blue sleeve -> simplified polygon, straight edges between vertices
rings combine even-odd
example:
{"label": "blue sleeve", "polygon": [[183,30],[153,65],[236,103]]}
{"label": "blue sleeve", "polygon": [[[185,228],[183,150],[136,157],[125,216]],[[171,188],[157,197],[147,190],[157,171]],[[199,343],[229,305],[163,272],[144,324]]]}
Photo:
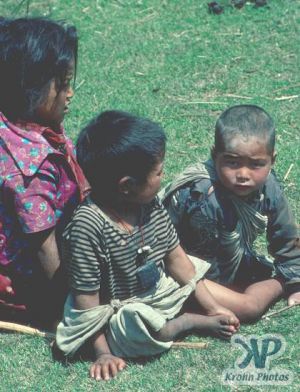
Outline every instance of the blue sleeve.
{"label": "blue sleeve", "polygon": [[[275,195],[275,200],[269,214],[269,220],[267,230],[268,249],[270,253],[274,258],[274,262],[277,274],[283,278],[286,283],[286,288],[287,292],[291,291],[300,291],[300,252],[299,233],[290,207],[288,201],[279,185],[280,184],[275,184],[272,194]],[[299,290],[295,289],[295,285],[299,286]]]}

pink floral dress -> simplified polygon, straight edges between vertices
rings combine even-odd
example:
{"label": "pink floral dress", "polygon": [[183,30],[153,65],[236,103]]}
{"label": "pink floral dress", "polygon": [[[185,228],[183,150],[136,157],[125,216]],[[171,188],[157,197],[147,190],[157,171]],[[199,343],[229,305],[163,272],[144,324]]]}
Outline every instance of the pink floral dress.
{"label": "pink floral dress", "polygon": [[[20,303],[18,296],[18,282],[22,282],[22,278],[27,281],[31,274],[34,260],[28,245],[27,234],[41,232],[51,228],[63,226],[80,200],[80,196],[78,180],[65,154],[51,145],[43,135],[45,128],[35,124],[27,124],[21,128],[11,123],[0,113],[0,278],[6,276],[12,280],[12,286],[16,299],[16,303]],[[0,303],[6,302],[5,286],[1,294],[1,278],[0,280]],[[62,130],[61,138],[63,136],[68,150],[73,149],[72,142],[66,138]],[[8,301],[12,301],[11,294]]]}

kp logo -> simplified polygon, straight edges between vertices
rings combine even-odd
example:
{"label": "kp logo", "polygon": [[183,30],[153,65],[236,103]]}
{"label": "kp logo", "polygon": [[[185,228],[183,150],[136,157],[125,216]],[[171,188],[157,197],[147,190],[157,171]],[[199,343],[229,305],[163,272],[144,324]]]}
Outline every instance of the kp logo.
{"label": "kp logo", "polygon": [[222,383],[226,384],[251,385],[289,385],[293,380],[293,375],[290,371],[270,366],[273,360],[280,357],[284,352],[286,348],[286,343],[284,337],[280,335],[266,334],[267,335],[259,336],[254,335],[248,336],[236,335],[232,337],[231,342],[234,346],[242,350],[242,354],[236,361],[233,369],[228,369],[222,372]]}

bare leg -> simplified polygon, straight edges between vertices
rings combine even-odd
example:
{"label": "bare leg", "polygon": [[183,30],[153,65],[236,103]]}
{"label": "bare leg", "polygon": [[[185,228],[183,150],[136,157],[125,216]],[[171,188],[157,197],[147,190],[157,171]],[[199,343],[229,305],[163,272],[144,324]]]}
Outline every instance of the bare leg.
{"label": "bare leg", "polygon": [[195,331],[210,334],[222,338],[228,338],[232,336],[232,334],[236,332],[235,322],[236,323],[235,318],[226,315],[208,316],[190,313],[185,313],[180,316],[172,320],[168,321],[162,329],[157,333],[156,338],[162,341],[168,341],[173,340],[180,334],[191,331]]}
{"label": "bare leg", "polygon": [[247,287],[243,293],[239,293],[221,285],[206,279],[205,278],[204,283],[210,292],[219,303],[234,312],[241,321],[253,321],[258,319],[267,310],[269,306],[284,293],[283,286],[279,279],[270,279],[252,284]]}

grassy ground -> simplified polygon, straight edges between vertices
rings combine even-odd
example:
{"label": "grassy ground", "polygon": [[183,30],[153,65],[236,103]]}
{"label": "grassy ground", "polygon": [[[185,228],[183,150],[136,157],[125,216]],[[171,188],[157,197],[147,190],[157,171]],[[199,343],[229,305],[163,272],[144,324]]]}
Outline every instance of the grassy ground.
{"label": "grassy ground", "polygon": [[[97,113],[105,109],[118,108],[147,116],[163,124],[168,135],[168,150],[166,158],[165,181],[171,179],[174,174],[197,158],[208,156],[213,139],[213,127],[218,114],[228,106],[239,103],[254,103],[262,106],[271,113],[277,124],[277,146],[278,158],[276,169],[283,182],[293,209],[299,223],[299,155],[300,146],[299,75],[299,32],[300,4],[298,0],[268,0],[269,7],[255,8],[250,3],[240,10],[232,8],[229,0],[220,1],[226,8],[222,15],[208,14],[206,1],[152,0],[125,1],[64,0],[31,0],[29,15],[45,15],[72,22],[79,28],[80,48],[76,95],[72,103],[72,110],[66,121],[66,128],[74,140],[81,126]],[[220,376],[225,369],[232,368],[241,352],[227,343],[205,337],[210,344],[207,350],[172,350],[158,359],[144,363],[131,364],[117,379],[103,385],[87,379],[88,363],[78,362],[66,367],[52,360],[48,343],[42,339],[2,333],[0,337],[0,357],[1,391],[102,391],[191,391],[253,391],[266,390],[281,391],[284,387],[222,386]],[[291,370],[295,381],[284,390],[296,391],[300,381],[299,368],[300,320],[299,308],[294,308],[269,320],[241,328],[241,335],[281,333],[287,341],[286,352],[271,365]],[[0,4],[0,15],[26,15],[26,2],[3,0]],[[283,300],[275,308],[285,305]]]}

